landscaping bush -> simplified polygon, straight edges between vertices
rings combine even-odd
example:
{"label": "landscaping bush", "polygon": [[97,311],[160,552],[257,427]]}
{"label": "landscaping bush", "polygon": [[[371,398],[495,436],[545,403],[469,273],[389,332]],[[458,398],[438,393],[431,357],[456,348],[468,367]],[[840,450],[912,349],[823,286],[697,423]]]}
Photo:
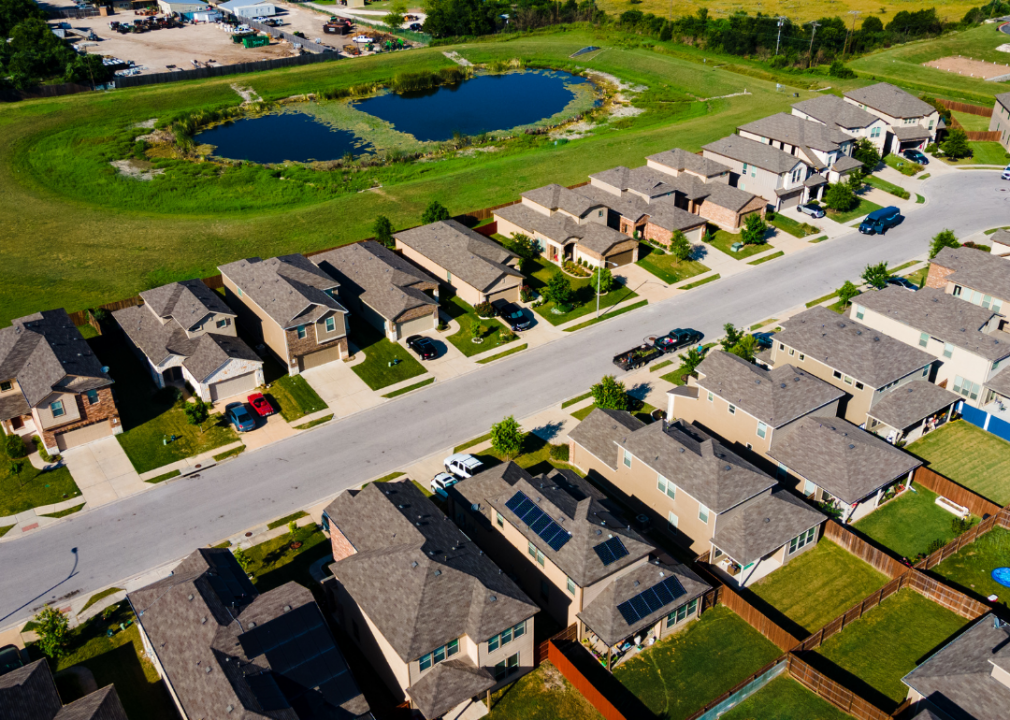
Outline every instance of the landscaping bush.
{"label": "landscaping bush", "polygon": [[474,307],[475,313],[482,318],[489,318],[494,317],[495,312],[493,306],[488,302],[482,302]]}
{"label": "landscaping bush", "polygon": [[532,289],[529,285],[522,285],[520,292],[520,298],[522,302],[531,302],[534,297],[534,293]]}
{"label": "landscaping bush", "polygon": [[544,292],[547,299],[554,302],[558,307],[571,305],[574,299],[574,293],[570,281],[560,270],[556,270],[549,280]]}
{"label": "landscaping bush", "polygon": [[824,202],[827,207],[837,212],[842,212],[850,210],[856,206],[859,202],[851,187],[847,183],[839,182],[830,186],[824,196]]}
{"label": "landscaping bush", "polygon": [[32,439],[37,448],[40,458],[46,463],[57,462],[61,459],[59,455],[51,456],[46,449],[44,444],[39,436],[35,435]]}
{"label": "landscaping bush", "polygon": [[563,462],[569,462],[569,454],[570,450],[569,445],[565,444],[561,445],[554,445],[552,444],[549,451],[551,459]]}
{"label": "landscaping bush", "polygon": [[193,425],[200,425],[208,419],[209,413],[210,405],[198,397],[194,397],[192,402],[186,403],[184,410],[186,416],[189,423]]}
{"label": "landscaping bush", "polygon": [[157,390],[154,394],[153,399],[157,404],[164,405],[174,405],[182,399],[182,393],[180,389],[174,386],[167,386]]}
{"label": "landscaping bush", "polygon": [[765,243],[768,226],[762,217],[757,213],[752,213],[746,216],[743,228],[741,232],[741,240],[746,245],[756,245]]}
{"label": "landscaping bush", "polygon": [[4,436],[4,449],[6,454],[10,459],[14,460],[22,458],[28,454],[28,450],[24,442],[21,437],[15,434]]}
{"label": "landscaping bush", "polygon": [[433,200],[427,207],[422,216],[422,224],[426,225],[441,221],[447,220],[451,217],[447,209],[437,200]]}

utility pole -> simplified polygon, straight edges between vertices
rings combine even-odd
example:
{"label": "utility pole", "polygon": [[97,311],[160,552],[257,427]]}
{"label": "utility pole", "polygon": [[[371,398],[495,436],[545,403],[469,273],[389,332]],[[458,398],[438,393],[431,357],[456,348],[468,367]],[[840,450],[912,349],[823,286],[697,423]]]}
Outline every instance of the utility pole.
{"label": "utility pole", "polygon": [[787,18],[783,16],[779,16],[777,19],[778,32],[776,45],[775,56],[777,56],[779,52],[782,28]]}
{"label": "utility pole", "polygon": [[810,23],[812,29],[812,33],[809,52],[808,53],[808,70],[812,65],[812,49],[817,29],[821,23],[814,21]]}
{"label": "utility pole", "polygon": [[849,13],[852,17],[850,31],[847,35],[845,44],[843,48],[843,58],[845,55],[847,49],[850,43],[850,39],[854,31],[854,24],[858,15],[862,13],[859,11],[849,11]]}

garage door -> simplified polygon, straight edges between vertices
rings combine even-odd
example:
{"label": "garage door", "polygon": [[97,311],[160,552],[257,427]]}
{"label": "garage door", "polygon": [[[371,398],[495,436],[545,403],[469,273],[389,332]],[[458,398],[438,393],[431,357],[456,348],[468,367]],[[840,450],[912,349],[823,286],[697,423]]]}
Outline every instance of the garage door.
{"label": "garage door", "polygon": [[606,258],[608,262],[614,263],[620,266],[626,265],[632,263],[634,256],[634,249],[615,254]]}
{"label": "garage door", "polygon": [[797,192],[797,193],[781,199],[781,206],[780,204],[781,209],[798,206],[800,204],[800,200],[802,196],[802,192]]}
{"label": "garage door", "polygon": [[499,299],[508,301],[509,302],[519,302],[519,292],[520,286],[517,285],[510,288],[491,294],[487,295],[487,302],[492,303]]}
{"label": "garage door", "polygon": [[414,334],[420,333],[434,329],[436,326],[433,315],[427,315],[400,323],[399,324],[399,338],[404,338]]}
{"label": "garage door", "polygon": [[112,434],[112,429],[107,420],[64,433],[56,435],[58,448],[62,451],[107,437]]}
{"label": "garage door", "polygon": [[210,393],[212,401],[230,397],[241,394],[250,392],[256,388],[256,372],[251,372],[215,383],[210,386]]}
{"label": "garage door", "polygon": [[323,365],[341,358],[339,345],[308,355],[304,356],[299,359],[300,367],[302,371]]}

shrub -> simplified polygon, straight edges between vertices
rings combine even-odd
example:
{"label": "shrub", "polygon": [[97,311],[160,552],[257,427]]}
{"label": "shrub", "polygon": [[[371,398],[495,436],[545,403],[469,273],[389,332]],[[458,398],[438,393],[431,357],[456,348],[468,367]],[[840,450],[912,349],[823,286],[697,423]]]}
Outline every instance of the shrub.
{"label": "shrub", "polygon": [[474,307],[475,313],[482,318],[489,318],[494,316],[494,309],[489,302],[483,302]]}
{"label": "shrub", "polygon": [[602,378],[600,382],[592,386],[591,390],[596,406],[605,409],[625,410],[629,409],[629,399],[624,384],[611,375],[607,375]]}
{"label": "shrub", "polygon": [[551,459],[563,462],[568,462],[570,455],[569,456],[570,450],[569,445],[566,444],[558,445],[551,444],[549,453]]}
{"label": "shrub", "polygon": [[844,65],[841,60],[834,60],[829,67],[829,75],[836,78],[843,79],[850,79],[856,77],[856,73]]}
{"label": "shrub", "polygon": [[200,425],[208,419],[210,405],[198,397],[194,397],[192,402],[187,402],[184,409],[188,422],[193,425]]}
{"label": "shrub", "polygon": [[390,220],[386,216],[378,215],[373,224],[373,232],[376,240],[387,247],[393,247],[394,242],[393,237],[393,228]]}
{"label": "shrub", "polygon": [[38,646],[48,658],[57,659],[66,654],[67,636],[69,632],[69,622],[67,616],[61,611],[46,604],[40,612],[33,618],[34,628],[39,638],[37,642]]}
{"label": "shrub", "polygon": [[927,556],[943,548],[945,544],[942,539],[936,539],[931,541],[927,549],[926,554]]}
{"label": "shrub", "polygon": [[7,456],[13,460],[19,459],[25,457],[28,453],[27,447],[21,437],[15,434],[11,434],[4,437],[4,449]]}
{"label": "shrub", "polygon": [[58,462],[61,459],[59,455],[51,456],[46,449],[44,444],[39,436],[35,435],[32,439],[37,448],[40,457],[44,463]]}
{"label": "shrub", "polygon": [[953,517],[951,523],[951,528],[953,533],[958,536],[968,531],[972,527],[973,523],[970,518],[966,517],[967,518]]}
{"label": "shrub", "polygon": [[742,242],[746,245],[751,245],[764,244],[766,241],[765,237],[768,229],[768,225],[758,213],[752,213],[746,216],[741,235]]}
{"label": "shrub", "polygon": [[955,249],[961,246],[953,231],[949,229],[944,229],[932,238],[929,258],[932,260],[943,248],[951,248]]}
{"label": "shrub", "polygon": [[252,564],[252,560],[240,547],[236,547],[233,551],[233,554],[236,560],[244,572],[248,573]]}
{"label": "shrub", "polygon": [[524,441],[527,436],[513,416],[509,416],[491,426],[491,447],[506,461],[514,459],[520,452]]}
{"label": "shrub", "polygon": [[838,212],[843,212],[851,209],[857,205],[859,201],[852,189],[847,183],[839,182],[830,186],[824,196],[824,202],[827,207]]}
{"label": "shrub", "polygon": [[422,216],[422,224],[427,225],[433,223],[450,219],[450,215],[447,209],[437,200],[433,200],[427,207]]}
{"label": "shrub", "polygon": [[949,132],[947,138],[941,145],[943,151],[946,156],[955,159],[973,156],[973,151],[969,145],[965,131],[959,128],[952,128]]}
{"label": "shrub", "polygon": [[520,298],[522,302],[529,302],[533,300],[534,294],[532,288],[527,285],[522,285],[520,292]]}

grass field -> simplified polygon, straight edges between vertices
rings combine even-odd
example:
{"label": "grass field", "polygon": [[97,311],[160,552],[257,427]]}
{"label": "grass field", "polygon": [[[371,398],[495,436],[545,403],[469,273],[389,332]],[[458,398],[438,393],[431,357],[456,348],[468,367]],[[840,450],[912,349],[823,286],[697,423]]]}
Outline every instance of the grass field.
{"label": "grass field", "polygon": [[741,234],[734,234],[720,229],[714,235],[711,241],[706,244],[736,259],[744,259],[756,254],[764,252],[772,247],[766,243],[760,244],[744,245],[738,252],[731,249],[732,245],[738,242],[742,242]]}
{"label": "grass field", "polygon": [[950,423],[906,447],[908,451],[922,459],[932,470],[980,494],[1002,506],[1010,502],[1010,445],[1001,439],[962,420]]}
{"label": "grass field", "polygon": [[578,690],[571,685],[551,663],[545,662],[533,671],[525,675],[516,682],[492,693],[491,711],[486,717],[490,720],[603,720],[603,716],[592,706]]}
{"label": "grass field", "polygon": [[946,163],[950,165],[987,165],[1004,166],[1008,163],[1007,152],[999,142],[988,142],[977,141],[968,143],[973,152],[972,157],[955,160],[951,160],[946,158],[940,158]]}
{"label": "grass field", "polygon": [[839,710],[828,702],[822,699],[786,675],[782,675],[769,682],[766,686],[731,710],[720,716],[721,720],[851,720],[851,716]]}
{"label": "grass field", "polygon": [[881,206],[864,198],[860,198],[859,203],[856,207],[850,210],[842,212],[837,212],[829,209],[827,217],[839,223],[846,223],[857,218],[859,218],[881,208]]}
{"label": "grass field", "polygon": [[932,569],[929,573],[943,578],[945,582],[982,601],[990,595],[998,595],[1000,604],[1008,606],[1007,588],[994,580],[991,575],[993,569],[1006,566],[1010,557],[1010,531],[997,526]]}
{"label": "grass field", "polygon": [[988,131],[990,121],[990,117],[971,114],[963,112],[952,111],[952,117],[958,121],[966,131]]}

